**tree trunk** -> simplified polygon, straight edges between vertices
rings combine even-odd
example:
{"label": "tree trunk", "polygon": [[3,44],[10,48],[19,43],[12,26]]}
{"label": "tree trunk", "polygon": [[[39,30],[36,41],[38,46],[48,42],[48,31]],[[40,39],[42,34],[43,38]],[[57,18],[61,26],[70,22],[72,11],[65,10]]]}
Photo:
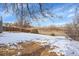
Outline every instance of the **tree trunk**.
{"label": "tree trunk", "polygon": [[3,30],[2,23],[2,17],[0,17],[0,32],[1,34]]}

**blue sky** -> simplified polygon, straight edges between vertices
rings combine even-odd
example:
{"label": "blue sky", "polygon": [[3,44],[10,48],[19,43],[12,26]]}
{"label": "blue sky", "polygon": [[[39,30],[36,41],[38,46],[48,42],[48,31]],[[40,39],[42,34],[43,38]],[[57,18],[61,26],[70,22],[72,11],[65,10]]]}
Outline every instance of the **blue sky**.
{"label": "blue sky", "polygon": [[[71,3],[70,4],[66,3],[49,3],[51,4],[45,4],[44,7],[45,9],[46,7],[49,11],[50,12],[53,14],[57,15],[58,16],[62,16],[63,18],[54,17],[52,18],[46,18],[44,17],[40,18],[44,21],[39,21],[40,26],[44,26],[55,25],[61,25],[72,22],[73,16],[74,16],[75,8],[79,6],[79,4],[75,4]],[[0,3],[0,15],[3,16],[3,22],[10,22],[8,23],[13,22],[17,21],[16,20],[16,18],[14,14],[12,14],[12,12],[6,14],[4,13],[2,5]],[[32,25],[36,26],[39,24],[37,22],[33,22]],[[35,8],[39,9],[36,7],[35,7]],[[39,14],[39,16],[40,16],[40,15]]]}

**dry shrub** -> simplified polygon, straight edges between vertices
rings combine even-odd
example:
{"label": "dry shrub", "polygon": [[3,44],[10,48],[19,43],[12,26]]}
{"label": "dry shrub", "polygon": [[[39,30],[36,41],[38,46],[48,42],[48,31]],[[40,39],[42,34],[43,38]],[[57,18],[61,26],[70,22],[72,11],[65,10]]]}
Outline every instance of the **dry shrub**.
{"label": "dry shrub", "polygon": [[79,26],[78,26],[74,24],[68,24],[67,26],[66,24],[66,29],[65,33],[70,37],[75,40],[79,41]]}
{"label": "dry shrub", "polygon": [[31,33],[34,33],[39,34],[38,29],[33,29]]}
{"label": "dry shrub", "polygon": [[55,36],[54,32],[53,34],[52,32],[51,36]]}

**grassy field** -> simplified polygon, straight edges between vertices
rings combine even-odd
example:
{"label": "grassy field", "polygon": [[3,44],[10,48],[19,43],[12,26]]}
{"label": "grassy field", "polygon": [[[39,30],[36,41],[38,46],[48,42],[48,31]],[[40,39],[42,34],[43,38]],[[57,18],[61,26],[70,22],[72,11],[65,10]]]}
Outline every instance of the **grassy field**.
{"label": "grassy field", "polygon": [[16,32],[28,32],[41,34],[47,35],[51,35],[54,36],[52,35],[59,36],[65,36],[66,35],[64,31],[62,30],[64,29],[56,28],[50,28],[46,27],[42,28],[41,27],[29,28],[25,28],[13,27],[3,27],[4,32],[5,31]]}
{"label": "grassy field", "polygon": [[43,30],[39,30],[39,33],[42,34],[54,36],[54,35],[57,36],[65,36],[66,35],[63,31],[59,31],[53,30],[47,31]]}

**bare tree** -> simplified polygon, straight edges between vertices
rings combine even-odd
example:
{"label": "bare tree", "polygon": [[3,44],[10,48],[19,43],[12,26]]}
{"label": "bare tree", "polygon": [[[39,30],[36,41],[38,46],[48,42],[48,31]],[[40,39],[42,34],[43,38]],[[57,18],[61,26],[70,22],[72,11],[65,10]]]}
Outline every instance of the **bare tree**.
{"label": "bare tree", "polygon": [[75,11],[74,15],[75,13],[73,21],[71,24],[66,25],[67,31],[66,29],[66,34],[70,37],[75,40],[79,40],[79,15],[78,11],[79,13],[78,7],[76,7]]}
{"label": "bare tree", "polygon": [[[39,3],[35,4],[27,3],[22,4],[24,3],[15,3],[11,4],[13,3],[9,4],[5,3],[4,5],[3,3],[4,10],[6,10],[6,12],[9,12],[9,10],[12,10],[15,15],[16,15],[17,21],[18,26],[22,27],[26,24],[30,25],[32,22],[36,21],[36,23],[39,23],[40,19],[42,22],[42,18],[37,16],[41,15],[42,17],[53,18],[51,17],[56,17],[60,18],[60,16],[58,16],[50,12],[49,13],[49,9],[46,9],[44,5],[45,4]],[[24,22],[26,19],[26,23]],[[36,6],[37,6],[37,7],[36,8]],[[52,8],[52,7],[51,6],[51,8]],[[52,20],[51,19],[51,21],[52,21]],[[25,23],[25,24],[24,25],[24,23]]]}

